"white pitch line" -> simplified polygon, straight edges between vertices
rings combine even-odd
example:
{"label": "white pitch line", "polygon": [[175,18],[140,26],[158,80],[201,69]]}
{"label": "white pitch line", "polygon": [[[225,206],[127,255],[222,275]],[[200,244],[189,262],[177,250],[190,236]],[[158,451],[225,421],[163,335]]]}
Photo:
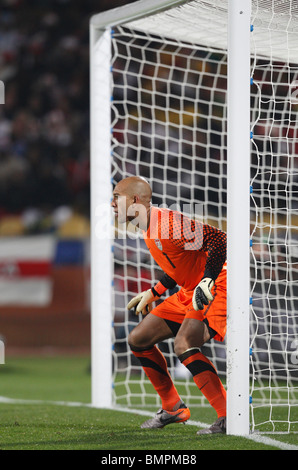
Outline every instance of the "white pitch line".
{"label": "white pitch line", "polygon": [[279,441],[276,440],[266,436],[257,434],[252,434],[248,436],[245,436],[246,438],[254,441],[255,442],[265,444],[265,445],[277,447],[282,450],[298,450],[298,446],[291,444]]}
{"label": "white pitch line", "polygon": [[49,404],[65,406],[74,407],[92,407],[92,405],[87,403],[76,402],[60,401],[35,400],[23,399],[17,399],[1,396],[0,397],[0,403],[9,404]]}
{"label": "white pitch line", "polygon": [[[240,436],[247,439],[255,441],[256,443],[260,443],[266,445],[276,447],[282,450],[298,450],[298,446],[297,446],[279,441],[260,434],[253,434],[246,436]],[[120,408],[113,408],[114,410],[137,414],[150,417],[155,415],[155,413],[140,410],[124,408],[118,407]],[[206,428],[210,426],[210,422],[209,424],[198,421],[188,420],[186,424],[194,426],[201,428]]]}
{"label": "white pitch line", "polygon": [[[75,407],[81,407],[96,408],[92,404],[79,402],[57,401],[35,400],[21,399],[17,399],[1,396],[0,397],[0,403],[7,404],[49,404],[62,406]],[[263,435],[257,434],[253,434],[246,436],[240,436],[253,441],[259,443],[270,446],[275,447],[281,450],[298,450],[298,446],[291,444],[279,441]],[[151,417],[156,414],[148,411],[127,408],[121,407],[115,407],[113,408],[106,408],[112,411],[116,411],[134,414]],[[206,428],[210,426],[210,424],[198,421],[188,420],[187,425],[195,426],[201,428]]]}

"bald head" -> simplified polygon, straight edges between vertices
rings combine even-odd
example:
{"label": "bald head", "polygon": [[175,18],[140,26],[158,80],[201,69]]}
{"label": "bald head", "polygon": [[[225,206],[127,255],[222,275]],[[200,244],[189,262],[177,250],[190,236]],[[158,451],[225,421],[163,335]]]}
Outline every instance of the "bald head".
{"label": "bald head", "polygon": [[115,189],[120,190],[128,196],[136,198],[134,201],[135,202],[143,203],[145,205],[151,202],[152,191],[149,184],[145,178],[137,176],[132,176],[124,179],[120,181],[117,185]]}
{"label": "bald head", "polygon": [[146,214],[146,224],[147,222],[147,215],[149,214],[151,203],[152,191],[149,183],[145,178],[137,176],[130,176],[118,182],[113,192],[113,198],[112,205],[115,214],[119,221],[122,222],[132,220],[136,216],[130,214],[139,214],[141,213]]}

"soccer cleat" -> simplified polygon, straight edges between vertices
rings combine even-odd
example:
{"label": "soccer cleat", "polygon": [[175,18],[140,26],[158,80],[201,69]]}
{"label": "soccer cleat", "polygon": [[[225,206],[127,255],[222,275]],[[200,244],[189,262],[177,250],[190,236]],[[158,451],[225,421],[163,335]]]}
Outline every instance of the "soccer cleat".
{"label": "soccer cleat", "polygon": [[216,434],[226,434],[226,417],[219,417],[216,422],[212,424],[209,428],[205,429],[202,429],[197,432],[197,435]]}
{"label": "soccer cleat", "polygon": [[190,417],[190,410],[186,407],[184,403],[182,403],[179,409],[175,411],[168,411],[161,409],[156,413],[155,417],[144,422],[141,426],[141,428],[146,429],[162,428],[168,424],[186,422]]}

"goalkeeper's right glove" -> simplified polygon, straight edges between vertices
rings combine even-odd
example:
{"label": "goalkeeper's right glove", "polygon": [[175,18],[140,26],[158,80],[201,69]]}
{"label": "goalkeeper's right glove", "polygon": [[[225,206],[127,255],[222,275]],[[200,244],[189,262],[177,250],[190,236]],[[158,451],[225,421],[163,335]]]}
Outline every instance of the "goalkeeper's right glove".
{"label": "goalkeeper's right glove", "polygon": [[159,296],[155,296],[152,291],[152,289],[150,289],[142,292],[136,296],[132,299],[130,301],[127,305],[127,309],[129,310],[133,308],[134,308],[135,314],[138,315],[141,311],[144,316],[152,310],[152,302],[159,299]]}

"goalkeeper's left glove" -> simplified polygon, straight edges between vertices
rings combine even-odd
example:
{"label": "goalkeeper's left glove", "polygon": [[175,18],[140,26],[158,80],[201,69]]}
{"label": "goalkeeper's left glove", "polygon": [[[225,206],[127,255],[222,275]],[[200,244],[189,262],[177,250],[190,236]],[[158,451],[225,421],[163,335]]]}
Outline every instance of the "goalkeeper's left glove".
{"label": "goalkeeper's left glove", "polygon": [[134,308],[135,314],[138,315],[141,311],[144,316],[152,310],[152,302],[159,299],[159,296],[155,296],[152,291],[152,289],[150,289],[142,292],[136,296],[132,299],[130,301],[127,305],[127,309],[129,310],[133,308]]}
{"label": "goalkeeper's left glove", "polygon": [[197,286],[194,291],[192,300],[193,306],[195,310],[201,310],[205,307],[203,306],[209,304],[209,302],[213,300],[213,296],[211,292],[212,287],[214,286],[214,282],[213,279],[207,277],[202,279],[200,283]]}

